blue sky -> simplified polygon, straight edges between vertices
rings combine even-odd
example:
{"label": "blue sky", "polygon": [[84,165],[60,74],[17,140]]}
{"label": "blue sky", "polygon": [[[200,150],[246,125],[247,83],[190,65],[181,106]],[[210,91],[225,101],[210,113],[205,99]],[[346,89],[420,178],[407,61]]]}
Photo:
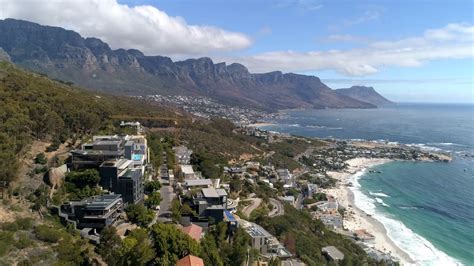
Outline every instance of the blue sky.
{"label": "blue sky", "polygon": [[287,0],[269,1],[247,0],[89,0],[51,1],[47,2],[36,0],[4,0],[0,12],[0,18],[11,17],[25,19],[43,24],[59,26],[74,30],[86,37],[98,37],[109,43],[112,48],[137,48],[149,55],[167,55],[176,60],[206,56],[218,61],[244,63],[253,73],[278,70],[319,76],[331,88],[338,88],[359,85],[372,86],[384,95],[395,101],[434,102],[474,102],[474,39],[473,2],[457,0],[343,1]]}

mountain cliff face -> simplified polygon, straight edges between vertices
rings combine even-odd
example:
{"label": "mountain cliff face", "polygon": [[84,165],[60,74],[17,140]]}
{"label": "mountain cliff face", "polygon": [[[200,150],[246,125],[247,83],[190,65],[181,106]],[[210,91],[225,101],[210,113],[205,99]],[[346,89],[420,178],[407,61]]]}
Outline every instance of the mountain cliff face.
{"label": "mountain cliff face", "polygon": [[377,93],[373,87],[359,86],[353,86],[349,88],[338,89],[334,91],[340,95],[342,95],[346,96],[378,106],[390,105],[395,103],[390,101],[378,93]]}
{"label": "mountain cliff face", "polygon": [[208,96],[224,103],[267,109],[306,108],[375,108],[373,104],[331,90],[316,77],[290,73],[284,74],[279,71],[261,74],[252,74],[241,64],[214,63],[210,58],[191,59],[174,63],[170,58],[161,56],[146,56],[138,50],[111,49],[106,43],[96,38],[83,38],[76,32],[57,27],[51,27],[25,21],[10,19],[0,20],[0,46],[10,57],[12,62],[30,70],[45,73],[51,77],[73,82],[87,88],[118,94],[139,95],[151,94],[190,95]]}
{"label": "mountain cliff face", "polygon": [[8,54],[0,47],[0,62],[3,61],[5,61],[10,62],[11,60]]}

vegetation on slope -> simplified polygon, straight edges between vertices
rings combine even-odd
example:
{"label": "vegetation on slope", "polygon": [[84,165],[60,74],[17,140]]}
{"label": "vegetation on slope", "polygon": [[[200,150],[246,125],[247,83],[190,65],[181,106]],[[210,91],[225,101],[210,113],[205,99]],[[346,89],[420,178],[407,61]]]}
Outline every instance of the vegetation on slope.
{"label": "vegetation on slope", "polygon": [[330,264],[322,254],[321,249],[326,246],[334,246],[344,254],[344,260],[341,265],[376,265],[376,263],[369,259],[363,249],[347,238],[326,228],[322,222],[318,220],[313,220],[309,213],[297,210],[286,203],[284,215],[271,218],[263,215],[256,218],[256,222],[261,225],[271,233],[279,238],[292,253],[297,255],[302,260],[309,265],[313,265]]}
{"label": "vegetation on slope", "polygon": [[135,117],[169,117],[173,114],[166,109],[145,104],[134,99],[95,94],[60,82],[53,81],[45,77],[23,71],[6,62],[0,62],[0,181],[11,181],[15,179],[19,165],[18,160],[29,148],[29,144],[35,139],[47,140],[57,145],[70,138],[76,139],[82,136],[100,132],[104,133],[117,131],[118,121],[111,116],[120,115],[131,115]]}

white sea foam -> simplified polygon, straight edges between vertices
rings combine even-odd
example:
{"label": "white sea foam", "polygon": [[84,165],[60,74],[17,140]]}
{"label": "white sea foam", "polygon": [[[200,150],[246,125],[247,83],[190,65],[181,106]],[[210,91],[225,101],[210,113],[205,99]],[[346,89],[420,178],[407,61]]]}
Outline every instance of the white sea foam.
{"label": "white sea foam", "polygon": [[379,192],[369,192],[369,194],[374,196],[381,197],[390,197],[389,195]]}
{"label": "white sea foam", "polygon": [[350,189],[351,189],[354,195],[354,202],[357,207],[366,213],[371,215],[375,219],[382,223],[386,230],[389,238],[401,249],[406,253],[415,261],[415,265],[447,265],[462,265],[462,263],[444,253],[433,246],[430,242],[407,227],[400,221],[394,219],[385,213],[378,211],[375,204],[379,200],[383,202],[380,198],[373,199],[364,194],[361,190],[361,186],[358,180],[366,171],[359,171],[350,178],[353,185]]}
{"label": "white sea foam", "polygon": [[412,206],[399,206],[400,209],[413,210],[420,209],[418,207]]}
{"label": "white sea foam", "polygon": [[387,204],[381,199],[376,197],[375,200],[375,201],[383,206],[388,207],[389,207],[391,206]]}
{"label": "white sea foam", "polygon": [[306,128],[321,129],[337,130],[341,130],[344,128],[340,127],[330,127],[319,125],[309,125],[305,126]]}
{"label": "white sea foam", "polygon": [[442,149],[435,147],[426,145],[426,144],[417,143],[414,143],[410,144],[406,144],[406,146],[419,148],[420,149],[424,151],[442,151]]}

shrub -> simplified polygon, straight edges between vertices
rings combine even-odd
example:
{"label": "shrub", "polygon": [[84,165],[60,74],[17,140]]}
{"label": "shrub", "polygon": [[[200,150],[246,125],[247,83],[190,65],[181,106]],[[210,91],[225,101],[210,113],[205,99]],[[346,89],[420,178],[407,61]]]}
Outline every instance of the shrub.
{"label": "shrub", "polygon": [[47,159],[44,153],[38,153],[35,158],[34,160],[36,164],[45,164],[47,163]]}
{"label": "shrub", "polygon": [[0,257],[3,256],[9,252],[11,248],[11,246],[14,241],[12,232],[4,232],[0,231]]}
{"label": "shrub", "polygon": [[20,230],[27,230],[31,229],[33,221],[33,219],[31,218],[25,217],[27,218],[18,218],[16,221]]}
{"label": "shrub", "polygon": [[18,249],[23,249],[29,247],[33,245],[33,241],[31,240],[27,234],[22,232],[23,233],[19,233],[17,237],[18,237],[18,239],[15,243],[15,247]]}
{"label": "shrub", "polygon": [[17,223],[13,222],[8,223],[7,221],[7,223],[3,223],[1,226],[2,229],[8,231],[15,232],[19,230]]}
{"label": "shrub", "polygon": [[38,239],[47,242],[52,243],[56,243],[61,239],[62,235],[62,233],[58,230],[46,225],[39,225],[35,227],[35,234]]}

